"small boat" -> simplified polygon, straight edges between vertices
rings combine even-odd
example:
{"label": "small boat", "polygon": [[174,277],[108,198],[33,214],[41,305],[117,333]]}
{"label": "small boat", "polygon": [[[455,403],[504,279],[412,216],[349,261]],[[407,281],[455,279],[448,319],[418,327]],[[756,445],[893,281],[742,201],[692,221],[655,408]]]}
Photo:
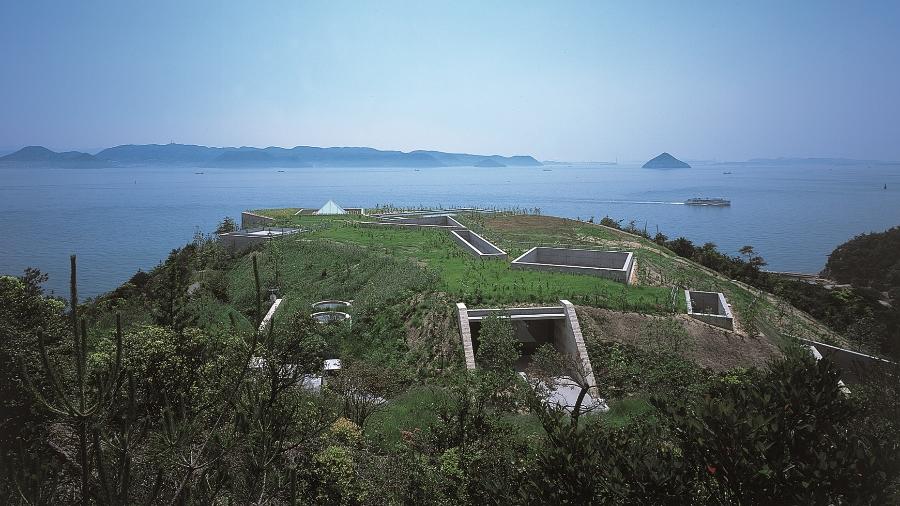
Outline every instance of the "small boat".
{"label": "small boat", "polygon": [[732,174],[732,172],[728,171],[724,172],[723,173],[723,174],[728,175]]}
{"label": "small boat", "polygon": [[277,172],[281,173],[285,172],[285,170],[278,170]]}
{"label": "small boat", "polygon": [[702,206],[730,206],[731,202],[724,198],[711,198],[707,197],[705,198],[691,198],[684,202],[685,205]]}
{"label": "small boat", "polygon": [[552,171],[552,169],[542,169],[542,170],[547,172]]}
{"label": "small boat", "polygon": [[200,175],[204,174],[204,172],[195,172],[195,174]]}

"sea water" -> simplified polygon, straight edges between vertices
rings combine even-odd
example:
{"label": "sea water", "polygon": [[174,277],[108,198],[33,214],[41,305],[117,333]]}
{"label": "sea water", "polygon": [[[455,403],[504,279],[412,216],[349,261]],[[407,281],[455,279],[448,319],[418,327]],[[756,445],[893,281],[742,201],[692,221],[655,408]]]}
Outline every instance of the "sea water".
{"label": "sea water", "polygon": [[[189,242],[196,231],[211,232],[226,215],[238,220],[241,210],[280,207],[318,207],[330,198],[349,208],[388,203],[401,206],[476,206],[538,210],[544,214],[599,221],[604,215],[630,222],[654,235],[658,230],[672,238],[683,236],[697,243],[712,242],[730,255],[749,244],[768,262],[767,269],[800,272],[819,272],[833,248],[856,235],[900,225],[900,165],[785,165],[701,164],[689,169],[653,170],[630,164],[608,165],[575,165],[520,168],[480,168],[474,167],[414,168],[250,168],[136,167],[99,169],[3,168],[0,189],[0,273],[19,275],[26,266],[37,267],[51,276],[46,288],[62,296],[67,292],[69,254],[78,254],[80,295],[95,296],[124,283],[136,270],[154,268],[171,250]],[[731,207],[695,207],[682,204],[691,197],[730,198]]]}

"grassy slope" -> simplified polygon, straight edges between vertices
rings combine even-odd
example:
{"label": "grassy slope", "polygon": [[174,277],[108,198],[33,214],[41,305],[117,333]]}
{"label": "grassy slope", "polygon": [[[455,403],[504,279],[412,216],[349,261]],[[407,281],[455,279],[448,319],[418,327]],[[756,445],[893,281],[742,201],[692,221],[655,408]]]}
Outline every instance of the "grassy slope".
{"label": "grassy slope", "polygon": [[733,307],[739,323],[756,328],[777,346],[789,342],[789,335],[842,344],[843,340],[807,315],[775,297],[738,282],[730,280],[698,264],[679,257],[669,250],[641,237],[603,226],[554,217],[501,213],[493,215],[467,214],[457,216],[459,220],[509,253],[511,259],[533,246],[573,246],[635,251],[638,269],[638,285],[627,287],[611,281],[586,276],[513,270],[507,262],[475,259],[467,254],[440,230],[431,230],[359,227],[354,222],[371,220],[367,217],[350,215],[322,217],[293,215],[293,210],[260,210],[256,212],[277,218],[278,225],[297,226],[312,230],[305,237],[311,239],[320,238],[377,250],[387,255],[412,260],[436,273],[440,279],[438,289],[453,299],[475,306],[551,303],[564,297],[577,304],[619,310],[661,314],[671,310],[672,287],[677,288],[675,302],[677,312],[684,312],[683,288],[723,292]]}
{"label": "grassy slope", "polygon": [[[780,334],[801,335],[822,339],[823,327],[769,295],[758,296],[753,290],[682,258],[650,241],[614,229],[561,218],[508,214],[459,216],[459,220],[514,256],[536,245],[565,245],[634,251],[637,258],[639,285],[629,286],[594,277],[509,269],[509,262],[475,259],[459,247],[444,231],[360,226],[358,222],[371,220],[362,216],[294,216],[294,210],[261,210],[256,212],[277,218],[277,225],[302,227],[306,232],[274,240],[256,251],[264,290],[275,285],[276,272],[285,303],[276,316],[275,325],[284,325],[294,312],[311,312],[310,303],[325,299],[353,300],[353,328],[335,328],[329,341],[332,355],[343,358],[364,357],[425,379],[447,366],[461,365],[453,302],[463,301],[471,306],[547,304],[564,297],[579,305],[591,355],[606,384],[615,381],[618,393],[608,392],[614,410],[606,416],[613,426],[647,414],[645,403],[627,400],[649,394],[684,377],[686,371],[698,377],[683,380],[688,386],[706,374],[673,362],[651,363],[654,355],[619,347],[630,342],[609,338],[610,329],[585,305],[628,312],[638,318],[670,313],[672,288],[684,286],[724,292],[741,320],[754,304],[771,342],[766,345],[778,344]],[[229,313],[236,311],[245,316],[238,319],[241,326],[249,326],[255,306],[251,254],[233,258],[224,272],[228,279],[228,304],[203,294],[191,303],[202,306],[200,325],[210,330],[227,323]],[[429,387],[415,387],[374,418],[370,432],[394,440],[398,430],[429,425],[436,397]],[[511,417],[529,435],[537,430],[533,419]],[[129,308],[136,317],[135,323],[146,320],[148,307]],[[707,355],[724,354],[701,339],[697,343],[710,349]],[[683,295],[676,290],[677,311],[684,311]],[[731,361],[713,369],[733,368],[736,359]],[[111,326],[111,318],[101,318],[101,326]],[[422,384],[409,375],[409,385]],[[742,355],[729,347],[729,355]]]}
{"label": "grassy slope", "polygon": [[[258,210],[262,214],[276,218],[277,225],[303,228],[303,233],[274,240],[256,251],[264,290],[277,284],[286,300],[275,319],[276,326],[283,325],[294,312],[311,312],[310,303],[325,299],[353,300],[353,328],[335,328],[330,339],[330,354],[341,358],[364,357],[424,379],[460,361],[458,331],[455,327],[453,302],[463,301],[471,306],[547,304],[565,298],[579,305],[642,314],[667,315],[671,310],[672,288],[684,286],[725,292],[740,320],[754,303],[774,343],[780,333],[821,337],[822,327],[769,297],[759,297],[749,289],[676,255],[650,241],[610,228],[559,218],[510,214],[462,216],[458,219],[514,256],[536,245],[565,245],[634,251],[638,261],[638,286],[628,286],[595,277],[509,269],[509,262],[473,258],[441,231],[358,225],[370,218],[359,216],[294,216],[294,210]],[[695,366],[678,366],[676,362],[650,363],[655,355],[619,348],[600,332],[591,332],[591,322],[599,321],[582,306],[586,338],[599,371],[608,370],[620,394],[610,391],[613,411],[604,417],[615,426],[646,415],[646,402],[628,399],[655,391],[691,371],[699,377],[684,382],[703,381]],[[436,393],[428,387],[414,387],[374,418],[368,433],[394,441],[400,431],[431,424]],[[194,301],[205,308],[201,324],[208,329],[224,324],[233,309],[251,318],[256,304],[250,254],[235,258],[227,270],[229,304],[206,298]],[[527,434],[539,433],[536,421],[516,416],[510,418]],[[683,295],[676,290],[676,311],[684,311]],[[655,384],[628,379],[655,378]],[[410,385],[421,383],[410,376]],[[240,318],[243,327],[250,319]]]}
{"label": "grassy slope", "polygon": [[[440,284],[435,288],[470,306],[554,303],[561,299],[569,299],[577,303],[617,309],[660,313],[668,311],[671,293],[668,287],[642,285],[628,287],[610,280],[586,276],[518,270],[511,269],[508,262],[477,259],[468,254],[449,238],[445,231],[383,227],[376,228],[359,226],[354,223],[366,218],[358,217],[299,217],[274,213],[266,215],[277,217],[279,225],[296,226],[314,230],[304,236],[305,240],[325,239],[343,244],[361,246],[392,256],[413,261],[436,273]],[[683,310],[684,304],[680,298],[675,301]],[[509,253],[514,254],[523,250],[519,248]],[[259,210],[262,215],[272,210]]]}
{"label": "grassy slope", "polygon": [[723,292],[732,306],[740,323],[749,319],[776,345],[785,343],[786,336],[803,337],[841,343],[841,339],[809,316],[770,294],[762,293],[742,283],[730,280],[700,265],[678,256],[666,248],[644,238],[603,226],[559,218],[538,216],[474,215],[460,218],[471,228],[489,238],[497,245],[510,251],[520,251],[527,247],[542,245],[565,245],[581,247],[596,247],[634,251],[637,259],[639,283],[643,284],[679,288],[680,310],[684,308],[682,289],[686,287],[699,290]]}

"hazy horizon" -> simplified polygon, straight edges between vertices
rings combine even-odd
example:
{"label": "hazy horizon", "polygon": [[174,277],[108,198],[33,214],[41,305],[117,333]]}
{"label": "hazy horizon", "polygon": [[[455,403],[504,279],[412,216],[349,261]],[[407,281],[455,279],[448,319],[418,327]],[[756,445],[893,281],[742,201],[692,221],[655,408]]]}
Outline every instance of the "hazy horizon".
{"label": "hazy horizon", "polygon": [[266,3],[93,3],[37,2],[7,4],[0,26],[0,44],[8,48],[0,94],[5,118],[0,124],[0,150],[12,151],[26,145],[43,145],[55,150],[95,150],[122,144],[176,143],[218,146],[362,146],[399,151],[424,150],[509,155],[531,155],[540,160],[581,161],[644,161],[666,150],[682,160],[745,160],[753,158],[810,157],[900,160],[900,103],[893,95],[900,86],[900,45],[896,41],[900,2],[867,3],[865,8],[840,2],[679,5],[664,2],[622,5],[579,2],[565,4],[456,2],[421,5],[397,2]]}
{"label": "hazy horizon", "polygon": [[[779,159],[792,160],[801,160],[805,159],[816,160],[844,160],[860,162],[900,163],[900,160],[868,158],[844,157],[834,157],[810,155],[802,156],[773,156],[759,155],[741,159],[693,158],[682,157],[672,154],[683,161],[693,163],[703,163],[710,162],[714,163],[731,162],[741,163],[753,160],[775,160]],[[526,153],[466,152],[466,154],[482,155],[519,156],[532,156],[539,161],[544,162],[587,164],[617,162],[627,164],[642,164],[655,156],[651,156],[646,160],[623,158],[583,160],[549,159]],[[12,153],[29,146],[41,146],[56,152],[71,151],[77,151],[92,154],[96,154],[105,149],[120,145],[89,148],[69,147],[56,147],[43,144],[30,144],[10,147],[0,146],[0,156]],[[344,145],[322,146],[311,146],[307,144],[297,144],[277,146],[273,145],[259,145],[253,146],[244,144],[227,146],[223,145],[207,145],[188,142],[175,144],[190,145],[196,145],[219,148],[224,147],[250,148],[263,149],[270,147],[284,148],[288,149],[301,146],[328,148],[370,148],[374,146],[348,146]],[[408,152],[425,150],[434,151],[464,153],[461,151],[452,151],[436,148],[423,149],[419,148],[404,150],[388,148],[375,148],[385,151],[399,151]],[[132,145],[162,145],[167,143],[136,143],[126,143]]]}

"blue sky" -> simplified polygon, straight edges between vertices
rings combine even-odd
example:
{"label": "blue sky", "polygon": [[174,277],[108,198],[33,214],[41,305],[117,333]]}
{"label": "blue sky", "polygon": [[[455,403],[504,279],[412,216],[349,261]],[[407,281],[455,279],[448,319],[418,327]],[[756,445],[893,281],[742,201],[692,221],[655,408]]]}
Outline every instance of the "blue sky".
{"label": "blue sky", "polygon": [[91,149],[126,143],[176,142],[215,145],[363,145],[386,149],[434,149],[483,153],[532,154],[541,159],[582,160],[644,160],[666,150],[686,159],[742,159],[760,156],[835,156],[900,160],[900,2],[491,2],[296,1],[276,2],[123,1],[57,2],[2,0],[0,23],[0,149],[38,143],[55,148]]}

